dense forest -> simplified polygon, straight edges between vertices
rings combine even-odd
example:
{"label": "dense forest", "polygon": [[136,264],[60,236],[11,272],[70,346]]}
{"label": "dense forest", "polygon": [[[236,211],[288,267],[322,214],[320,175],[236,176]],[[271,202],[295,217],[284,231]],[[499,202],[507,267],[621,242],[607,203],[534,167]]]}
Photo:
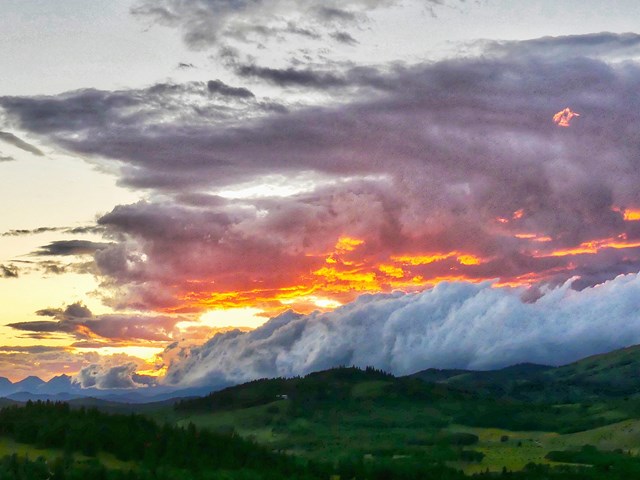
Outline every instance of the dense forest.
{"label": "dense forest", "polygon": [[[468,478],[463,473],[438,462],[384,460],[380,462],[342,462],[331,465],[299,460],[286,455],[272,452],[235,436],[218,435],[191,427],[183,428],[156,425],[153,421],[138,415],[112,415],[84,409],[72,410],[65,404],[35,402],[21,407],[8,407],[0,411],[0,426],[2,435],[26,443],[60,450],[60,455],[53,460],[42,458],[31,459],[9,454],[0,460],[0,479],[58,480],[67,479],[127,480],[158,479],[296,479],[342,479],[401,480],[424,478],[450,480]],[[602,452],[593,447],[585,447],[578,451],[549,453],[555,460],[590,466],[567,466],[553,467],[529,464],[520,472],[480,473],[473,478],[552,479],[577,480],[607,478],[613,480],[635,478],[640,474],[640,460],[623,452]],[[94,456],[102,450],[130,463],[128,468],[108,469]],[[90,458],[83,461],[74,460],[74,453],[81,453]]]}

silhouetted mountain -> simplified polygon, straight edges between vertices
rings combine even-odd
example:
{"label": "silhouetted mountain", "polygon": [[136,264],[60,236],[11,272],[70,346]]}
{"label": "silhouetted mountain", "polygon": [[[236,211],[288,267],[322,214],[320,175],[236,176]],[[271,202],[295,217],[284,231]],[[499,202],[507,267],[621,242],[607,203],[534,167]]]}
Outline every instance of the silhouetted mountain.
{"label": "silhouetted mountain", "polygon": [[30,376],[14,384],[15,392],[33,392],[37,391],[40,386],[46,384],[43,380],[36,376]]}
{"label": "silhouetted mountain", "polygon": [[49,394],[68,393],[76,390],[80,390],[79,386],[72,384],[72,378],[65,374],[63,374],[58,376],[54,377],[47,382],[43,384],[38,387],[38,393]]}
{"label": "silhouetted mountain", "polygon": [[[490,371],[475,371],[456,369],[429,369],[407,376],[430,383],[443,384],[459,390],[477,394],[531,401],[545,400],[566,401],[589,398],[625,396],[640,393],[640,345],[593,356],[565,366],[557,367],[525,363]],[[83,389],[69,376],[64,374],[54,377],[47,382],[31,375],[16,384],[0,376],[0,396],[22,402],[29,400],[44,400],[65,401],[90,397],[108,402],[123,404],[141,404],[199,397],[231,386],[227,384],[212,384],[208,386],[181,389],[163,385],[158,385],[126,390],[121,389],[103,390],[93,388]],[[331,373],[318,373],[317,375],[336,375],[335,370]]]}

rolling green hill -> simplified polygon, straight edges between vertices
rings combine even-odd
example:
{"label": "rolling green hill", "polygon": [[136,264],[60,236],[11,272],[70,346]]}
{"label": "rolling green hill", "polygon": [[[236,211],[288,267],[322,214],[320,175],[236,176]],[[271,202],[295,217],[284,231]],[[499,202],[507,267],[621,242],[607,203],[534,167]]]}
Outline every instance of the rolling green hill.
{"label": "rolling green hill", "polygon": [[522,364],[495,371],[429,370],[405,377],[397,377],[375,369],[340,368],[289,379],[264,379],[229,388],[198,399],[185,400],[177,404],[171,418],[180,425],[194,424],[213,431],[235,433],[278,450],[322,461],[347,462],[364,459],[374,460],[411,458],[426,462],[444,463],[469,473],[524,469],[528,463],[559,466],[559,459],[571,456],[552,452],[577,451],[588,443],[604,449],[640,452],[640,434],[632,433],[640,420],[640,380],[633,369],[640,366],[640,346],[593,357],[562,367]]}
{"label": "rolling green hill", "polygon": [[640,396],[640,346],[634,346],[608,353],[589,357],[565,366],[553,367],[531,364],[522,364],[492,371],[441,370],[430,369],[416,373],[411,376],[427,382],[435,382],[493,397],[506,397],[524,401],[545,402],[567,402],[596,401],[603,398],[612,399]]}

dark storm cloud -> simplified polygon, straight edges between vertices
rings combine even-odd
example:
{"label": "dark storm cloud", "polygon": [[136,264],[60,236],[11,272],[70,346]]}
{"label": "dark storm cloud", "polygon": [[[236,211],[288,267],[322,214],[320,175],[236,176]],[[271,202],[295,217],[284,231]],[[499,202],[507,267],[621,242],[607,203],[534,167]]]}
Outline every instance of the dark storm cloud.
{"label": "dark storm cloud", "polygon": [[42,256],[59,256],[82,255],[93,255],[94,253],[107,247],[110,244],[83,240],[61,240],[59,241],[55,241],[41,247],[33,253],[33,255]]}
{"label": "dark storm cloud", "polygon": [[37,156],[44,156],[44,153],[36,147],[13,134],[8,132],[0,131],[0,140],[1,140],[22,150],[33,154]]}
{"label": "dark storm cloud", "polygon": [[13,265],[8,265],[0,264],[0,278],[18,278],[19,274],[18,273],[18,268]]}
{"label": "dark storm cloud", "polygon": [[211,80],[207,82],[207,87],[209,92],[229,96],[243,98],[254,98],[255,96],[251,91],[245,88],[241,87],[234,87],[230,86],[219,80]]}
{"label": "dark storm cloud", "polygon": [[[96,264],[108,285],[118,289],[117,301],[142,308],[175,306],[181,296],[194,291],[290,286],[295,279],[319,268],[341,234],[364,239],[367,258],[382,263],[394,255],[456,250],[483,258],[481,265],[457,265],[454,258],[412,267],[426,278],[456,274],[464,278],[515,278],[529,274],[558,283],[578,273],[589,284],[635,269],[640,259],[635,249],[602,247],[596,254],[550,255],[586,242],[638,238],[635,222],[625,221],[620,207],[640,208],[638,153],[640,149],[640,66],[632,61],[611,63],[601,57],[601,44],[616,38],[608,34],[595,41],[592,36],[546,39],[541,43],[510,43],[489,50],[490,54],[380,71],[352,67],[337,73],[236,64],[250,74],[285,86],[306,86],[324,93],[353,88],[353,96],[327,107],[290,105],[286,115],[261,110],[256,101],[213,104],[206,84],[160,85],[143,90],[113,92],[83,91],[52,97],[1,97],[0,103],[8,116],[22,128],[67,149],[91,157],[117,160],[123,185],[144,187],[165,195],[162,200],[120,206],[100,219],[99,224],[116,243],[95,251]],[[240,182],[267,184],[268,176],[285,177],[288,183],[303,175],[316,189],[295,195],[240,201],[223,201],[215,194]],[[563,130],[552,123],[553,114],[568,106],[582,115]],[[556,55],[546,54],[557,43]]]}
{"label": "dark storm cloud", "polygon": [[37,315],[45,317],[52,317],[52,320],[43,320],[12,323],[7,325],[17,330],[40,333],[64,333],[69,334],[82,341],[98,338],[129,344],[136,341],[149,342],[166,342],[171,340],[174,332],[175,324],[184,319],[181,317],[115,314],[103,315],[94,315],[87,307],[80,303],[73,303],[64,308],[50,308],[37,311]]}

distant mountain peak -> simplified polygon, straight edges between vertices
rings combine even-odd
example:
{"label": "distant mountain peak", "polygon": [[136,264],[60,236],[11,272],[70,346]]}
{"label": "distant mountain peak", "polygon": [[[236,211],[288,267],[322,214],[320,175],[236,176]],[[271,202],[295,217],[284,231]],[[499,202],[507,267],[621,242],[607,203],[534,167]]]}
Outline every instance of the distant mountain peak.
{"label": "distant mountain peak", "polygon": [[28,376],[22,380],[16,383],[16,384],[33,383],[46,383],[42,379],[36,376]]}

